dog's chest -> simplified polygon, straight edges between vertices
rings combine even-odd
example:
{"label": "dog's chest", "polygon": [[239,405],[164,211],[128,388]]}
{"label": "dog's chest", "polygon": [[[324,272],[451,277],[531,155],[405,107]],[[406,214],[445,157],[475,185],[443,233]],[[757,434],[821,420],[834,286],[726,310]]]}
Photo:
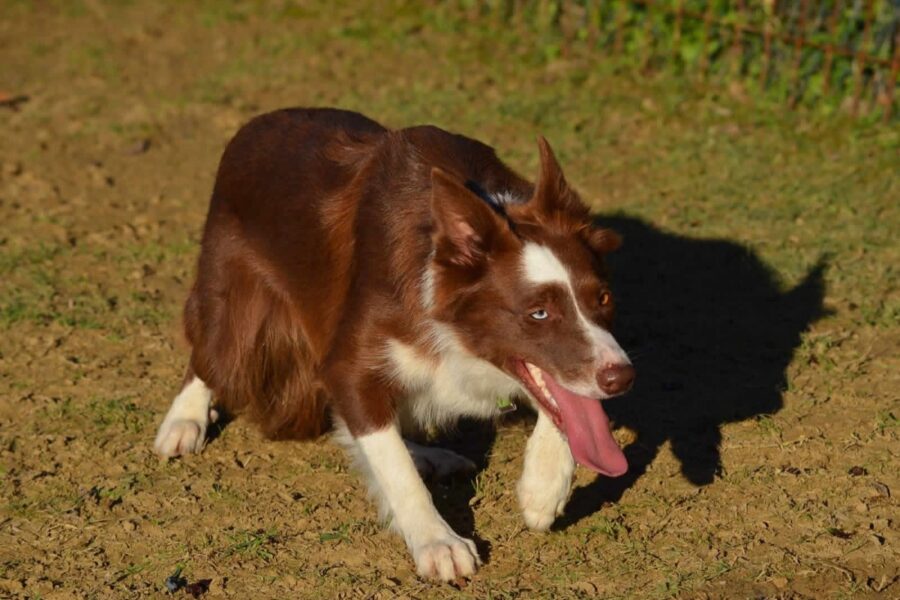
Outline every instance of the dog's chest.
{"label": "dog's chest", "polygon": [[413,421],[421,427],[440,426],[449,424],[462,416],[489,418],[499,414],[498,403],[522,390],[517,382],[488,362],[474,356],[452,343],[442,343],[440,352],[433,356],[415,347],[396,340],[391,340],[388,345],[390,361],[394,377],[408,391],[402,406],[404,416]]}

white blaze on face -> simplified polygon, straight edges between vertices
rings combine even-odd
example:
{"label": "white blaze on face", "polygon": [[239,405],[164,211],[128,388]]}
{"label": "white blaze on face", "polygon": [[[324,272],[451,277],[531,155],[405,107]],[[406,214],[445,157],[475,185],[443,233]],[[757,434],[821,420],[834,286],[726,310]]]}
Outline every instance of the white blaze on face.
{"label": "white blaze on face", "polygon": [[587,339],[591,340],[593,347],[593,351],[598,368],[611,364],[630,364],[628,357],[614,338],[610,333],[587,318],[578,302],[574,289],[570,272],[550,248],[533,242],[527,242],[524,247],[523,254],[523,270],[528,281],[536,285],[554,283],[563,285],[571,297],[576,313]]}

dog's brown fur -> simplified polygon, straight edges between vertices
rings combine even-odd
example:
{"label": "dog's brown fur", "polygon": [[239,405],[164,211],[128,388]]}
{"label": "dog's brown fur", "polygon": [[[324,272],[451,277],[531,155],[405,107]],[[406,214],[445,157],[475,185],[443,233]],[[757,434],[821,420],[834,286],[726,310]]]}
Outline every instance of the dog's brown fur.
{"label": "dog's brown fur", "polygon": [[[326,407],[333,405],[353,433],[382,427],[393,417],[395,388],[373,364],[359,366],[361,361],[377,362],[377,353],[363,353],[385,338],[414,341],[424,335],[411,315],[421,312],[420,277],[434,245],[436,263],[449,283],[439,289],[454,290],[477,284],[483,264],[474,258],[467,264],[465,248],[482,253],[488,247],[498,261],[509,260],[508,274],[514,272],[514,253],[501,250],[519,244],[518,235],[540,240],[593,278],[603,267],[578,239],[604,253],[619,243],[612,232],[590,229],[587,211],[567,185],[546,142],[541,144],[543,171],[536,189],[500,162],[491,148],[473,140],[428,126],[392,131],[359,114],[329,109],[290,109],[263,115],[242,128],[226,149],[220,165],[204,234],[197,278],[185,308],[185,329],[193,350],[189,367],[213,390],[218,403],[228,411],[245,415],[272,438],[307,438],[321,434],[327,427]],[[536,201],[509,209],[518,237],[487,204],[453,200],[468,193],[462,182],[477,182],[486,192],[501,191]],[[459,298],[439,295],[435,299],[435,316],[449,318],[460,311]],[[475,224],[478,246],[453,236],[459,220]],[[489,326],[489,314],[476,311],[469,320],[471,330]],[[477,348],[474,353],[492,360],[503,359],[489,348]],[[611,320],[611,306],[603,306],[597,314],[605,321]],[[434,203],[438,217],[432,217],[431,193],[446,200]],[[364,402],[358,401],[360,389],[368,391]]]}

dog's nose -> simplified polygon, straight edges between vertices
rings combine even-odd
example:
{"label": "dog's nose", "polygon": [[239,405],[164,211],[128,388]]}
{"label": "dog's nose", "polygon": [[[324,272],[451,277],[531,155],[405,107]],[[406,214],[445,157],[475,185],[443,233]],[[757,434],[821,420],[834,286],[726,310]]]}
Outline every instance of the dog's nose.
{"label": "dog's nose", "polygon": [[605,393],[612,395],[617,395],[629,390],[633,383],[635,376],[635,369],[629,364],[609,364],[597,374],[597,380],[600,387]]}

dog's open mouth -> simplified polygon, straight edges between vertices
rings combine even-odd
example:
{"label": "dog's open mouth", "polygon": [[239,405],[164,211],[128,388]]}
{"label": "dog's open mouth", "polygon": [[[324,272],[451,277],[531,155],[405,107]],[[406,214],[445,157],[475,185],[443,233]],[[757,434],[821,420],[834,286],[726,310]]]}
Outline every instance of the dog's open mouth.
{"label": "dog's open mouth", "polygon": [[515,360],[515,371],[527,390],[566,437],[574,458],[580,464],[604,475],[614,477],[624,474],[627,470],[627,460],[612,435],[609,420],[599,400],[577,394],[557,383],[553,377],[535,365],[522,360]]}

